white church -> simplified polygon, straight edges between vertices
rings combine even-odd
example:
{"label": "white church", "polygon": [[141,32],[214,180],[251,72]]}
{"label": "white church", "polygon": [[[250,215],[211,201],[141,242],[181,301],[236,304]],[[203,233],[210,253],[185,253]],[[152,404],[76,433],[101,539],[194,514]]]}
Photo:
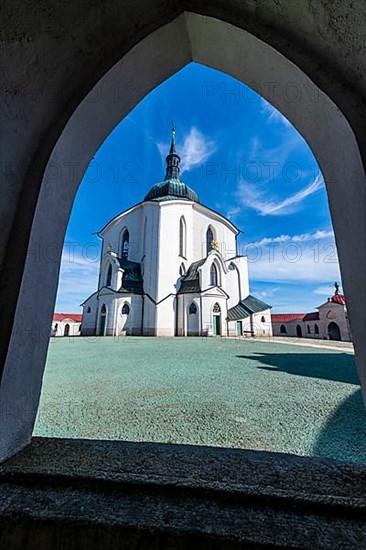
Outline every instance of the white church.
{"label": "white church", "polygon": [[106,224],[98,234],[103,242],[97,290],[83,302],[82,335],[116,336],[125,335],[170,336],[272,336],[270,306],[249,294],[248,257],[237,255],[237,237],[240,231],[233,223],[217,212],[201,204],[195,191],[180,180],[180,159],[175,149],[175,133],[173,128],[170,151],[166,159],[166,174],[163,181],[153,186],[141,202],[118,215]]}

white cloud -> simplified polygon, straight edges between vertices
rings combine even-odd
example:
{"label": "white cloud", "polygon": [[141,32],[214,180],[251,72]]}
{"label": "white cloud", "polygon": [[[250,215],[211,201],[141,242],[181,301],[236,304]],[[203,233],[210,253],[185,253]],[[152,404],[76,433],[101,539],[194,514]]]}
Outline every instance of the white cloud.
{"label": "white cloud", "polygon": [[[188,171],[204,163],[216,150],[216,145],[214,141],[206,138],[196,127],[192,126],[188,134],[184,137],[183,142],[177,142],[176,148],[181,160],[180,167],[181,173]],[[157,146],[164,162],[168,151],[169,151],[170,144],[164,143],[158,143]]]}
{"label": "white cloud", "polygon": [[328,295],[333,281],[340,280],[340,274],[336,248],[332,232],[328,231],[318,231],[313,233],[292,236],[282,235],[275,237],[268,237],[256,242],[246,244],[240,248],[240,254],[248,255],[250,279],[259,282],[283,283],[288,282],[299,283],[314,283],[318,288],[323,282],[326,286]]}
{"label": "white cloud", "polygon": [[296,212],[304,199],[322,189],[324,182],[322,177],[319,173],[312,182],[293,195],[283,200],[276,200],[268,196],[268,192],[260,191],[242,180],[241,181],[237,193],[237,197],[242,206],[248,207],[260,213],[260,215],[282,215]]}
{"label": "white cloud", "polygon": [[[58,291],[56,305],[56,311],[61,312],[76,312],[80,311],[79,305],[91,294],[96,290],[99,270],[99,256],[93,249],[93,258],[87,255],[88,250],[84,253],[82,247],[76,243],[66,243],[62,255]],[[90,247],[90,250],[95,247]]]}
{"label": "white cloud", "polygon": [[291,241],[296,242],[303,242],[323,239],[327,238],[334,242],[334,235],[333,231],[327,230],[318,230],[313,233],[308,233],[295,235],[291,236],[286,234],[284,234],[274,237],[265,237],[260,240],[255,242],[249,243],[250,246],[259,246],[271,244],[276,243],[282,243]]}
{"label": "white cloud", "polygon": [[263,98],[261,98],[261,114],[264,114],[267,118],[268,121],[272,123],[281,123],[288,127],[292,125],[291,124],[285,116]]}
{"label": "white cloud", "polygon": [[334,287],[333,289],[331,284],[328,286],[321,286],[317,288],[314,290],[314,294],[330,297],[334,292]]}

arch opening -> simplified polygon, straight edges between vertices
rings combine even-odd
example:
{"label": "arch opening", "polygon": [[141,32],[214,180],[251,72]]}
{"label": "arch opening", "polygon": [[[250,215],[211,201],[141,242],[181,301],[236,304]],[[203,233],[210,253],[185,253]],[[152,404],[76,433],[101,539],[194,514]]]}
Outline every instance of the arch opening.
{"label": "arch opening", "polygon": [[[274,103],[289,119],[294,121],[295,126],[300,128],[316,153],[323,170],[326,181],[330,181],[330,173],[326,166],[327,161],[333,158],[345,159],[344,167],[333,189],[329,183],[328,190],[331,197],[331,204],[337,238],[341,252],[340,259],[343,273],[344,283],[349,289],[351,315],[356,309],[356,303],[352,296],[352,292],[347,281],[352,279],[352,273],[347,265],[352,263],[351,258],[346,249],[348,234],[340,220],[341,216],[336,207],[341,185],[340,181],[347,172],[346,182],[352,173],[353,181],[359,182],[362,165],[359,161],[359,151],[352,132],[346,122],[344,117],[338,115],[332,102],[326,103],[327,117],[338,116],[337,132],[327,124],[323,126],[328,133],[329,139],[323,139],[325,146],[318,141],[316,129],[324,120],[323,115],[315,108],[309,120],[308,109],[296,109],[280,99],[275,99]],[[9,347],[7,361],[5,369],[11,369],[15,361],[15,352],[17,348],[17,326],[20,322],[19,318],[28,308],[29,300],[25,298],[25,294],[34,281],[34,303],[40,303],[39,299],[44,291],[44,300],[36,315],[40,326],[44,325],[52,312],[57,284],[58,264],[53,267],[37,265],[29,255],[25,267],[22,290],[20,294],[12,338]],[[117,120],[126,115],[130,107],[122,106],[108,111],[104,121],[99,121],[85,144],[81,138],[81,127],[90,113],[90,107],[83,102],[77,110],[62,134],[49,161],[50,162],[59,155],[61,162],[67,163],[71,158],[75,158],[75,152],[71,153],[71,147],[67,142],[77,144],[76,154],[83,161],[89,161],[93,153]],[[47,199],[47,195],[52,195],[49,191],[49,182],[43,181],[33,227],[29,250],[36,242],[47,243],[42,235],[42,224],[45,219],[51,219],[49,237],[54,239],[61,257],[62,241],[73,200],[80,179],[76,178],[74,183],[60,193],[60,198],[65,208],[56,209],[54,204]],[[244,78],[245,69],[235,68],[234,59],[239,59],[237,52],[233,51],[229,59],[224,60],[228,48],[222,48],[223,54],[217,54],[216,62],[211,57],[212,53],[207,51],[198,31],[206,32],[199,20],[200,16],[187,15],[190,20],[189,32],[195,46],[195,57],[199,62],[222,69],[226,69],[229,74],[233,74],[243,81],[249,79],[253,73],[253,67]],[[137,97],[141,97],[170,74],[189,61],[191,52],[177,56],[177,62],[164,58],[166,40],[171,40],[174,35],[181,36],[181,32],[176,33],[177,28],[172,32],[172,27],[167,26],[162,32],[165,36],[160,49],[163,54],[162,68],[153,75],[146,84],[139,82],[140,87]],[[37,374],[32,382],[32,397],[38,401],[44,363],[41,353],[34,359],[37,363]],[[137,48],[137,55],[140,62],[146,63],[148,49],[156,36],[150,38],[144,45]],[[227,37],[228,29],[224,26],[233,27],[222,22],[209,21],[209,36],[218,36],[218,29],[222,24],[225,28],[223,34]],[[14,390],[8,377],[4,379],[5,397],[14,396]],[[131,67],[135,65],[135,74],[145,74],[141,66],[135,64],[132,53],[129,59],[124,59],[125,67],[131,61]],[[263,63],[264,76],[267,80],[271,73],[267,63]],[[106,325],[102,325],[104,303],[100,315],[100,332],[104,333]],[[297,68],[292,66],[285,60],[286,66],[297,74]],[[361,340],[362,335],[357,328],[354,334],[355,338]],[[41,283],[46,280],[48,274],[48,282],[46,290],[42,289]],[[337,134],[337,138],[342,144],[338,146],[333,138],[332,133]],[[129,75],[122,72],[120,76],[128,81]],[[311,84],[302,72],[300,75],[307,84]],[[19,387],[15,387],[15,393],[18,402]],[[351,207],[346,201],[343,212]],[[43,339],[41,347],[47,347],[47,341]],[[255,43],[254,37],[246,36],[246,40],[251,40]],[[284,71],[282,78],[288,78],[288,72]],[[11,439],[10,430],[6,430],[6,434]],[[114,78],[118,77],[119,68],[116,74],[114,70]],[[23,351],[30,356],[29,349]],[[278,71],[278,63],[273,65]],[[187,24],[185,19],[184,32]],[[257,55],[258,49],[253,48]],[[217,30],[212,35],[212,29]],[[215,48],[219,53],[221,48]],[[341,139],[342,136],[350,139]],[[275,57],[277,52],[272,52]],[[260,77],[257,82],[262,82]],[[334,156],[339,152],[339,157]],[[24,391],[19,393],[24,396]],[[178,39],[178,45],[182,46]],[[105,75],[110,79],[111,75]],[[349,144],[345,148],[344,143]],[[304,120],[308,118],[309,123]]]}

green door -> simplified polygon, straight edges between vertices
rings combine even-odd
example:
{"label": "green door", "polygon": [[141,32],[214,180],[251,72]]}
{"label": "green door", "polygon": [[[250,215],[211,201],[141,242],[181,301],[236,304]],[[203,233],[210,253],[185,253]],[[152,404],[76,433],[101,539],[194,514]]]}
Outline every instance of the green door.
{"label": "green door", "polygon": [[242,321],[237,321],[236,330],[236,334],[237,336],[241,336],[242,334]]}
{"label": "green door", "polygon": [[213,329],[214,335],[221,335],[221,315],[214,315],[213,318]]}

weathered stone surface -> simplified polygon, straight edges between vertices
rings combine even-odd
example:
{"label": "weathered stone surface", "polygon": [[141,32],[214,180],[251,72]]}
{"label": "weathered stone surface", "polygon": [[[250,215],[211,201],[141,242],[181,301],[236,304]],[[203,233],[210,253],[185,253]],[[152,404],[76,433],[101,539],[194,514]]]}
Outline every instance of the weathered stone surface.
{"label": "weathered stone surface", "polygon": [[363,548],[366,535],[366,467],[349,465],[331,460],[325,461],[278,454],[201,447],[118,442],[35,439],[27,449],[1,467],[0,543],[2,548],[50,548],[58,547],[77,548],[112,548],[117,544],[127,548],[185,548],[195,542],[203,548],[257,547],[336,548]]}

